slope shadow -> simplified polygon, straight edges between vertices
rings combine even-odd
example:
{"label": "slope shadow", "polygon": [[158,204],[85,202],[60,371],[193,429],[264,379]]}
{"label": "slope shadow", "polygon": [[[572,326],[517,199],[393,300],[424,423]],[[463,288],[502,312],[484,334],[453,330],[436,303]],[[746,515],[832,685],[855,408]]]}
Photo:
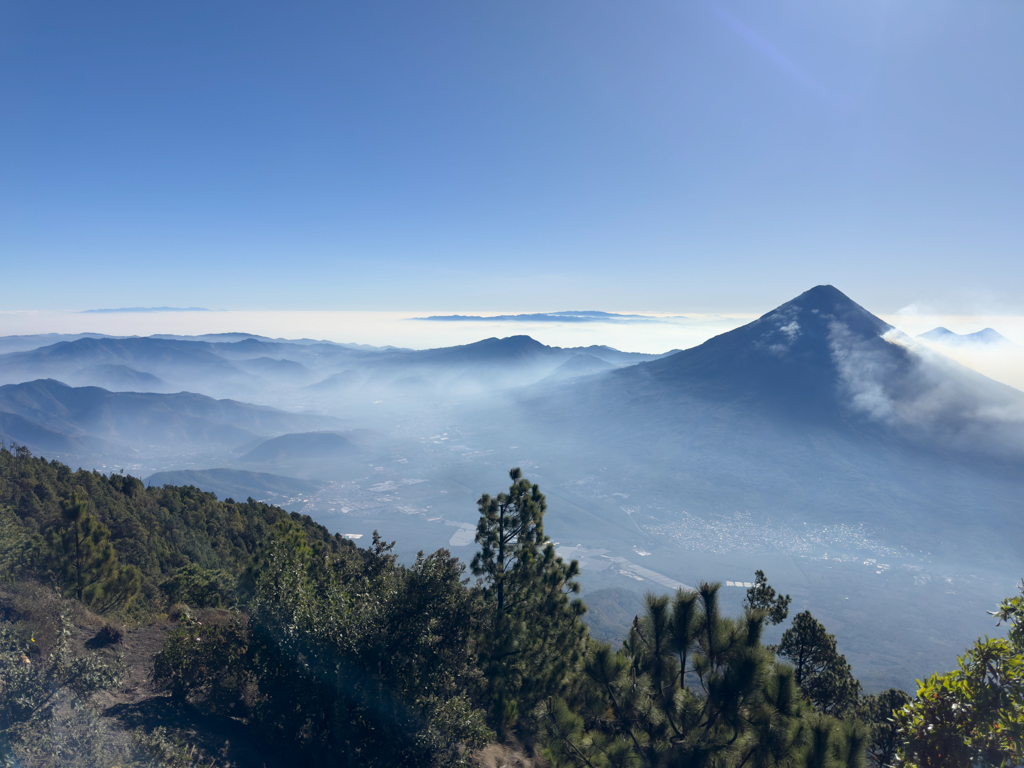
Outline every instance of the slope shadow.
{"label": "slope shadow", "polygon": [[201,711],[187,703],[177,701],[168,695],[159,695],[133,703],[116,704],[104,710],[102,715],[116,719],[127,731],[141,727],[148,732],[158,727],[164,727],[178,733],[187,743],[195,745],[210,754],[215,754],[224,762],[238,768],[282,768],[293,763],[294,753],[290,756],[279,747],[262,743],[254,729],[241,720]]}

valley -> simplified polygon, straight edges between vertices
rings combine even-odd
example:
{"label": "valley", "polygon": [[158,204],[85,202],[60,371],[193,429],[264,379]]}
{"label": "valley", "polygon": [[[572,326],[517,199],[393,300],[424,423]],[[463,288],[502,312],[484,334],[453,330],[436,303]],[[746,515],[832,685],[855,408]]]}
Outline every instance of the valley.
{"label": "valley", "polygon": [[[818,287],[749,324],[694,348],[666,356],[624,354],[606,347],[555,349],[521,336],[438,350],[418,351],[251,338],[79,339],[0,355],[0,430],[5,441],[75,466],[138,476],[153,484],[192,485],[238,501],[249,497],[308,515],[331,530],[367,543],[376,529],[407,562],[419,552],[446,548],[465,562],[472,558],[479,495],[498,490],[509,467],[518,466],[549,498],[547,529],[563,556],[581,561],[583,593],[611,639],[624,633],[623,618],[646,591],[664,592],[705,580],[722,582],[724,604],[736,609],[756,568],[834,631],[860,679],[871,689],[911,685],[926,670],[948,667],[971,638],[994,630],[986,610],[1011,591],[1024,571],[1024,534],[1018,524],[1024,490],[1024,395],[892,336],[892,328],[831,287]],[[46,376],[110,374],[102,365],[139,366],[131,383],[173,382],[195,384],[196,393],[144,393],[69,386]],[[942,633],[932,630],[939,615],[946,624]]]}

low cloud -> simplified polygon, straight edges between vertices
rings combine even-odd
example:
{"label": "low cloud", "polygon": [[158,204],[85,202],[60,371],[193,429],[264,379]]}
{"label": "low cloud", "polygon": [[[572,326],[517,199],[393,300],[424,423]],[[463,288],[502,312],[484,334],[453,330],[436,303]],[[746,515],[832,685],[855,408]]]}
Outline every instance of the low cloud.
{"label": "low cloud", "polygon": [[684,316],[660,316],[637,314],[615,313],[599,311],[558,311],[560,312],[486,316],[470,315],[437,315],[410,319],[427,321],[460,322],[564,323],[668,323],[689,320]]}
{"label": "low cloud", "polygon": [[880,338],[870,339],[854,336],[843,322],[833,321],[829,327],[830,350],[851,408],[873,419],[922,437],[941,440],[953,446],[981,448],[989,453],[1024,452],[1024,393],[986,377],[894,329]]}

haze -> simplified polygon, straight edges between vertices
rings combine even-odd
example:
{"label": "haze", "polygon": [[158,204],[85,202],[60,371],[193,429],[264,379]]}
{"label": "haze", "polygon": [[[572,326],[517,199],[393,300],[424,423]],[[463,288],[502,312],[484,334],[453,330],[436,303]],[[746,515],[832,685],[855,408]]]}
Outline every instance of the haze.
{"label": "haze", "polygon": [[0,441],[75,466],[277,504],[365,542],[379,529],[405,560],[442,547],[470,558],[479,495],[499,492],[513,465],[540,484],[551,502],[545,526],[565,556],[580,560],[585,599],[628,621],[592,627],[595,635],[621,639],[642,592],[722,580],[725,608],[736,611],[756,568],[828,626],[869,691],[949,668],[974,637],[996,631],[987,610],[1012,592],[1024,569],[1024,215],[1024,4],[1002,0],[764,0],[364,3],[0,3]]}

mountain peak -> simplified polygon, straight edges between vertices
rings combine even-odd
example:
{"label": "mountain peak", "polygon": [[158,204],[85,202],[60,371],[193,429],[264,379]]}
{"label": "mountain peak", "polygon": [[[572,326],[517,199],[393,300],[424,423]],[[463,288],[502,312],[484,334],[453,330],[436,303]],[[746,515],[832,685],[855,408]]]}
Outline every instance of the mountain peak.
{"label": "mountain peak", "polygon": [[756,401],[792,415],[810,416],[839,413],[838,403],[843,390],[849,389],[847,379],[854,375],[860,363],[873,355],[880,355],[886,366],[898,364],[904,353],[881,338],[892,328],[831,285],[818,285],[770,311],[751,323],[711,339],[701,345],[645,365],[644,369],[657,378],[693,395],[718,399]]}
{"label": "mountain peak", "polygon": [[959,334],[941,326],[921,334],[917,338],[930,342],[959,346],[1004,346],[1013,345],[1011,342],[992,328],[985,328],[977,332],[965,334]]}
{"label": "mountain peak", "polygon": [[833,286],[829,285],[819,285],[803,293],[762,316],[757,322],[768,320],[783,320],[787,321],[783,327],[789,327],[788,335],[792,336],[800,330],[795,326],[826,326],[837,321],[845,324],[850,332],[857,336],[869,338],[880,336],[891,330],[891,326],[869,312]]}

